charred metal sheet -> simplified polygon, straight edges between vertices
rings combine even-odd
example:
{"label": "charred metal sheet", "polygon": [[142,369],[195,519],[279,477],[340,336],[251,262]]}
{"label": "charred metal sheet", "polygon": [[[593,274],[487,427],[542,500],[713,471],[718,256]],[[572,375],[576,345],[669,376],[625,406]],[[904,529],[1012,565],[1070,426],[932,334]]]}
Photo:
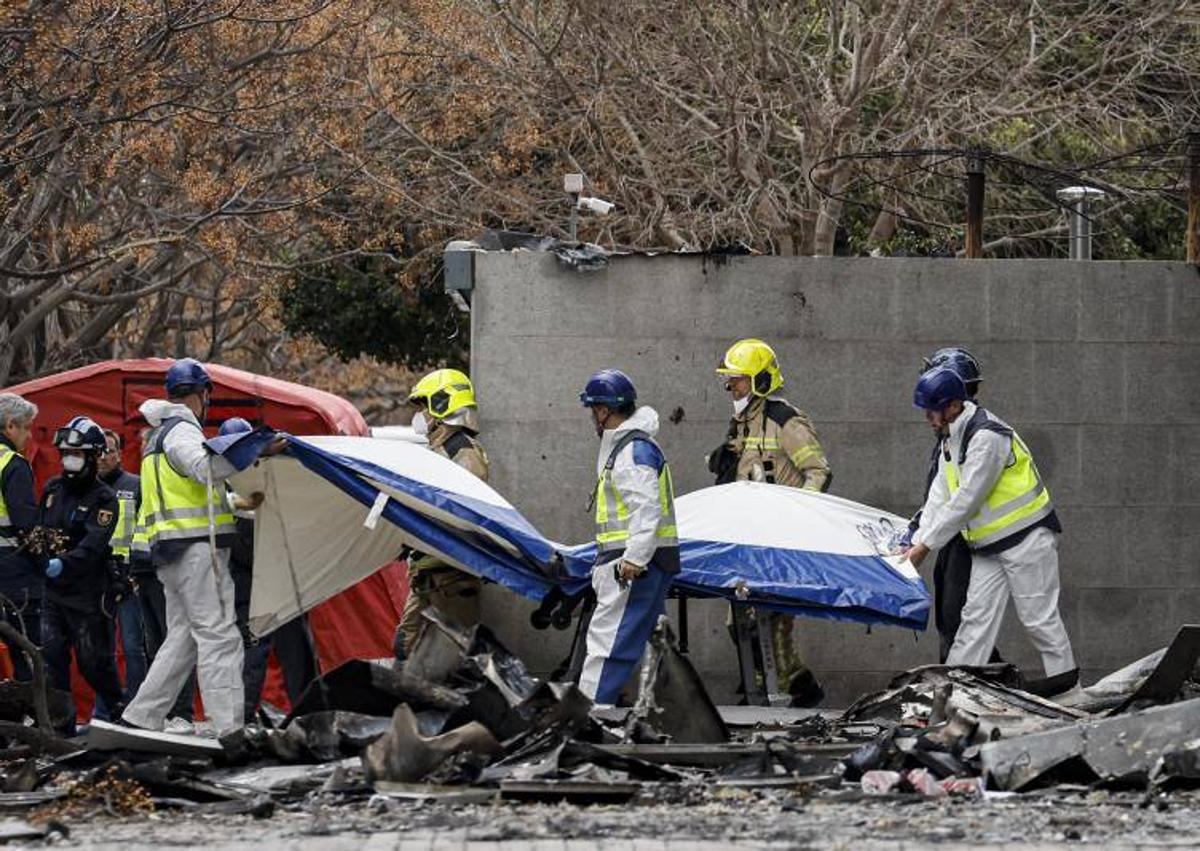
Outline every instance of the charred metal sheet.
{"label": "charred metal sheet", "polygon": [[623,772],[629,776],[644,780],[671,782],[675,782],[683,779],[683,775],[676,770],[633,755],[615,752],[608,747],[569,739],[563,746],[559,760],[561,767],[568,769],[588,764]]}
{"label": "charred metal sheet", "polygon": [[1055,769],[1075,759],[1103,781],[1143,784],[1149,780],[1157,760],[1166,754],[1187,749],[1200,727],[1200,699],[1107,718],[1082,721],[1066,727],[983,745],[980,750],[980,761],[985,772],[997,788],[1016,791],[1026,788]]}
{"label": "charred metal sheet", "polygon": [[927,690],[949,681],[951,672],[964,673],[977,680],[995,683],[1012,688],[1020,688],[1021,678],[1019,670],[1010,663],[971,667],[953,667],[942,665],[919,666],[897,674],[888,684],[884,690],[864,695],[852,704],[842,715],[843,720],[867,720],[875,718],[885,721],[899,722],[899,700],[905,695],[921,695]]}
{"label": "charred metal sheet", "polygon": [[321,711],[298,717],[284,730],[284,735],[296,740],[298,747],[319,762],[328,762],[347,756],[357,756],[368,745],[387,732],[391,723],[389,718],[342,711]]}
{"label": "charred metal sheet", "polygon": [[[215,802],[242,801],[254,797],[254,793],[228,784],[205,779],[194,763],[167,755],[150,761],[128,765],[116,759],[109,765],[115,765],[120,773],[137,781],[157,797],[180,798],[202,803]],[[97,777],[106,769],[102,767],[96,771]]]}
{"label": "charred metal sheet", "polygon": [[1182,749],[1165,753],[1155,767],[1151,777],[1155,785],[1175,787],[1179,786],[1194,787],[1200,784],[1200,739],[1196,739],[1184,745]]}
{"label": "charred metal sheet", "polygon": [[726,778],[716,781],[716,786],[729,788],[760,789],[787,788],[821,786],[826,787],[833,787],[841,784],[841,774],[829,774],[795,775],[786,775],[775,777],[744,777]]}
{"label": "charred metal sheet", "polygon": [[156,796],[152,799],[156,807],[185,809],[190,813],[209,815],[250,815],[255,818],[269,818],[275,813],[276,805],[273,799],[268,795],[255,795],[248,797],[222,801],[198,802],[184,798]]}
{"label": "charred metal sheet", "polygon": [[515,707],[531,696],[540,682],[528,671],[524,662],[500,643],[493,633],[485,625],[479,624],[472,629],[470,642],[463,662],[478,675],[496,686],[511,707]]}
{"label": "charred metal sheet", "polygon": [[522,801],[555,802],[565,801],[576,804],[611,804],[629,802],[641,789],[641,784],[634,782],[605,782],[570,780],[507,780],[500,783],[501,799]]}
{"label": "charred metal sheet", "polygon": [[1,819],[0,824],[0,842],[7,842],[16,840],[35,839],[40,839],[47,836],[49,828],[45,825],[35,826],[26,821],[15,819]]}
{"label": "charred metal sheet", "polygon": [[482,774],[481,782],[494,782],[510,779],[562,779],[570,773],[590,767],[615,772],[641,780],[661,782],[677,782],[684,779],[684,774],[670,767],[604,746],[573,740],[563,740],[551,729],[527,746],[488,767]]}
{"label": "charred metal sheet", "polygon": [[[596,745],[597,749],[616,755],[633,757],[654,764],[699,767],[721,767],[768,753],[766,744],[760,743],[732,743],[712,745],[668,744],[626,744]],[[860,747],[860,742],[840,743],[786,743],[791,754],[808,756],[819,761],[841,761]]]}
{"label": "charred metal sheet", "polygon": [[355,660],[348,661],[313,681],[284,721],[283,726],[288,726],[295,718],[320,711],[339,710],[390,718],[397,705],[407,703],[416,708],[426,707],[447,710],[453,710],[466,705],[466,700],[454,691],[414,675],[408,668],[395,671],[389,661]]}
{"label": "charred metal sheet", "polygon": [[508,740],[529,731],[529,723],[509,701],[503,690],[489,679],[480,679],[461,686],[458,691],[467,701],[466,706],[452,713],[444,724],[449,730],[473,722],[479,722],[499,740]]}
{"label": "charred metal sheet", "polygon": [[59,788],[25,792],[0,793],[0,810],[14,809],[22,809],[47,803],[64,797],[68,794],[66,789]]}
{"label": "charred metal sheet", "polygon": [[458,629],[442,618],[434,606],[422,611],[423,627],[403,664],[405,670],[413,675],[437,684],[444,684],[461,665],[472,638],[468,633]]}
{"label": "charred metal sheet", "polygon": [[402,705],[396,708],[389,731],[382,737],[368,747],[362,758],[364,771],[369,781],[382,780],[402,782],[417,782],[457,753],[468,751],[494,758],[502,753],[502,748],[486,727],[475,721],[441,735],[428,738],[421,736],[416,717],[408,706]]}
{"label": "charred metal sheet", "polygon": [[1118,714],[1132,708],[1143,708],[1149,704],[1170,702],[1179,698],[1192,672],[1200,658],[1200,626],[1188,624],[1182,626],[1170,645],[1133,662],[1111,673],[1092,685],[1056,699],[1062,704],[1094,713],[1106,711],[1110,714]]}
{"label": "charred metal sheet", "polygon": [[441,786],[430,784],[416,784],[379,781],[374,786],[376,794],[401,800],[428,801],[446,804],[469,805],[490,803],[498,797],[499,793],[497,789],[477,788],[467,788],[452,786]]}
{"label": "charred metal sheet", "polygon": [[895,724],[937,725],[941,719],[957,714],[970,719],[974,729],[973,738],[977,743],[1023,735],[1069,724],[1088,717],[1086,712],[1061,705],[1000,683],[1008,677],[1012,666],[986,666],[982,668],[952,668],[944,666],[926,666],[905,673],[893,680],[893,688],[860,699],[843,716],[843,722],[874,720]]}
{"label": "charred metal sheet", "polygon": [[207,780],[257,793],[292,795],[302,794],[321,787],[332,772],[332,768],[324,765],[313,764],[278,766],[259,766],[252,769],[233,772],[224,771],[210,773],[203,776]]}
{"label": "charred metal sheet", "polygon": [[572,683],[542,682],[515,710],[527,722],[531,730],[539,732],[553,727],[568,735],[572,735],[590,723],[589,713],[593,703]]}
{"label": "charred metal sheet", "polygon": [[836,719],[842,712],[832,712],[809,708],[774,707],[758,706],[716,706],[723,723],[729,727],[748,727],[778,729],[786,729],[814,718]]}
{"label": "charred metal sheet", "polygon": [[175,734],[151,731],[122,726],[93,718],[89,728],[87,743],[89,750],[110,751],[124,750],[189,757],[222,757],[225,751],[216,739],[192,735]]}
{"label": "charred metal sheet", "polygon": [[1112,710],[1110,714],[1122,713],[1131,707],[1147,703],[1166,703],[1176,699],[1200,658],[1200,625],[1182,625],[1161,659],[1149,675],[1128,698]]}
{"label": "charred metal sheet", "polygon": [[665,615],[660,617],[651,638],[640,674],[638,696],[634,707],[626,721],[626,739],[633,740],[632,727],[637,722],[645,723],[668,736],[672,742],[702,744],[723,743],[729,741],[729,732],[693,666],[678,650],[669,619]]}

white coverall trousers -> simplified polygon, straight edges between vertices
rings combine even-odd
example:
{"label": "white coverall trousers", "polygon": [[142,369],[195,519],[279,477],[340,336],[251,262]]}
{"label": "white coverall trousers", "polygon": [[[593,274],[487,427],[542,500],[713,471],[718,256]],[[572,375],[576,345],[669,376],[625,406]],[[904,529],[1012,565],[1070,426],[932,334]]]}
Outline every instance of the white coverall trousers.
{"label": "white coverall trousers", "polygon": [[198,681],[205,711],[220,736],[243,727],[243,641],[236,624],[234,586],[229,570],[229,549],[217,549],[217,570],[215,575],[208,542],[197,542],[188,546],[178,558],[159,567],[157,573],[165,591],[167,635],[152,663],[144,681],[122,716],[131,723],[150,730],[162,730],[167,716],[193,668],[197,668]]}
{"label": "white coverall trousers", "polygon": [[1071,645],[1058,608],[1060,585],[1058,565],[1058,535],[1045,527],[1036,529],[1017,545],[995,554],[973,553],[970,582],[961,622],[946,661],[947,665],[986,665],[995,644],[1010,595],[1019,618],[1041,656],[1046,676],[1051,677],[1076,668]]}

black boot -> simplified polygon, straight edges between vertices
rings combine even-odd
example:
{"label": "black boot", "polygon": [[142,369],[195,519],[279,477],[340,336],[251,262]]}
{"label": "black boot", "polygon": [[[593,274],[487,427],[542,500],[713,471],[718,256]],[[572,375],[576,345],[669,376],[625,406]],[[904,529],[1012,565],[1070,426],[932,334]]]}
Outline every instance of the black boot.
{"label": "black boot", "polygon": [[823,700],[825,696],[823,689],[810,670],[806,668],[792,677],[788,685],[788,692],[791,696],[790,706],[794,708],[810,708],[818,706]]}

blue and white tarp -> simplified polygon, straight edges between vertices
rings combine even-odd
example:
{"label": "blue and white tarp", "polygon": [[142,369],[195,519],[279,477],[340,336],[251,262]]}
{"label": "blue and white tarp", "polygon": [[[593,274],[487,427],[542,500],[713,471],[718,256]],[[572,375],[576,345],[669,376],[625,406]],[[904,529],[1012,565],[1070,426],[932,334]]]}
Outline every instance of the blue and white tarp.
{"label": "blue and white tarp", "polygon": [[[416,443],[357,437],[291,438],[286,454],[254,463],[252,458],[271,435],[257,432],[209,444],[244,470],[231,481],[238,493],[264,492],[266,501],[257,512],[255,577],[250,622],[255,633],[265,633],[371,574],[407,546],[430,554],[536,600],[557,583],[571,592],[585,588],[590,574],[592,545],[564,546],[545,537],[500,494],[457,465]],[[906,523],[905,519],[832,496],[762,484],[744,482],[704,489],[676,499],[682,566],[675,583],[693,595],[739,600],[801,615],[924,628],[931,598],[912,567],[886,555]]]}

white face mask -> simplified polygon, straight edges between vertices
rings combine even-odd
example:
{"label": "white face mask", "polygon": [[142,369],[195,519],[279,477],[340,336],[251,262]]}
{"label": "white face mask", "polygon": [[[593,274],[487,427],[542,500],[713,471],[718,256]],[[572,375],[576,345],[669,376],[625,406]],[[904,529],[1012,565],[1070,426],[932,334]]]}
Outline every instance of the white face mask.
{"label": "white face mask", "polygon": [[84,469],[86,463],[84,456],[73,455],[62,457],[62,467],[65,472],[78,473]]}
{"label": "white face mask", "polygon": [[418,411],[414,416],[411,422],[411,426],[416,434],[420,436],[424,436],[428,434],[429,426],[427,421],[423,412]]}
{"label": "white face mask", "polygon": [[751,397],[748,395],[740,399],[734,399],[733,402],[734,415],[739,416],[749,405]]}

